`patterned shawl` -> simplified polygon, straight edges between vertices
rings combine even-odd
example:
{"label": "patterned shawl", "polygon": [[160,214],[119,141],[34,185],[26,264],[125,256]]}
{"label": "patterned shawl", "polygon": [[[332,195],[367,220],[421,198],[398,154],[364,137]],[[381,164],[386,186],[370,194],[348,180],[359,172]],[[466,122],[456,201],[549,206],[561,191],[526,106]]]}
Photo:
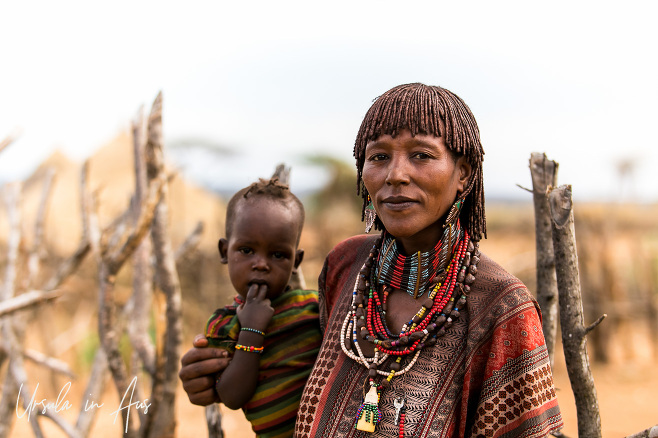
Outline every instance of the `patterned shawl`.
{"label": "patterned shawl", "polygon": [[483,254],[465,311],[435,346],[423,350],[417,362],[409,372],[392,380],[390,387],[383,391],[379,405],[383,418],[372,435],[354,429],[357,410],[363,400],[363,385],[367,378],[367,370],[344,354],[339,344],[341,326],[349,306],[356,276],[367,257],[376,236],[357,236],[340,243],[327,257],[320,279],[320,318],[324,336],[321,350],[302,397],[295,434],[298,438],[315,437],[398,437],[398,428],[394,423],[393,399],[404,395],[406,403],[405,437],[542,437],[562,427],[562,423],[540,321],[538,306],[523,284]]}

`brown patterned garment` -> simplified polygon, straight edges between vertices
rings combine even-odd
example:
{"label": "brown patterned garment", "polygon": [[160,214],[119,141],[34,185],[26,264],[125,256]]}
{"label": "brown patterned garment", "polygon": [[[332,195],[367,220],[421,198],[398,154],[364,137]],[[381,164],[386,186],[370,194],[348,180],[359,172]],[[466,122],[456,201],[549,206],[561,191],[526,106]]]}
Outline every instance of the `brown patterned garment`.
{"label": "brown patterned garment", "polygon": [[409,372],[392,380],[390,387],[384,390],[379,403],[382,419],[373,434],[355,430],[356,413],[363,399],[367,370],[344,354],[340,346],[340,329],[349,306],[356,276],[377,236],[356,236],[339,244],[327,257],[320,279],[320,315],[324,338],[318,358],[306,386],[298,414],[295,436],[299,438],[368,437],[398,437],[393,399],[404,396],[406,404],[405,437],[542,437],[563,427],[536,303],[523,284],[486,256],[482,255],[466,308],[458,320],[434,346],[423,350],[417,362]]}

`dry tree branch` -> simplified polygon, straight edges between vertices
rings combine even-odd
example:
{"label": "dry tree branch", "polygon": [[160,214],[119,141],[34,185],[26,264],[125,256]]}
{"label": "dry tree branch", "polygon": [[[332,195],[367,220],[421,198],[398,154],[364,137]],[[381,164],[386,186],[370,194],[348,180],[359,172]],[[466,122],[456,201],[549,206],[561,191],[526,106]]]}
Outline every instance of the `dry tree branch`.
{"label": "dry tree branch", "polygon": [[598,326],[607,316],[607,314],[602,314],[598,319],[584,329],[584,334],[586,335]]}
{"label": "dry tree branch", "polygon": [[[134,228],[125,233],[122,239],[124,243],[116,248],[101,248],[101,255],[102,261],[99,268],[99,319],[98,323],[100,340],[106,355],[110,371],[119,394],[125,394],[128,389],[128,376],[126,367],[119,351],[119,339],[120,335],[115,326],[115,307],[114,284],[118,272],[124,263],[132,254],[149,230],[154,215],[154,211],[162,192],[164,185],[164,178],[160,177],[150,181],[147,198],[143,204]],[[122,416],[124,428],[128,437],[136,436],[137,431],[132,427],[128,410],[122,410]]]}
{"label": "dry tree branch", "polygon": [[82,240],[90,243],[91,249],[97,262],[99,262],[100,254],[100,248],[101,234],[97,211],[96,194],[92,193],[89,187],[88,177],[89,171],[89,162],[87,159],[82,166],[80,174],[80,200],[83,234]]}
{"label": "dry tree branch", "polygon": [[41,262],[45,254],[44,241],[44,225],[48,206],[48,202],[51,194],[55,175],[54,169],[50,168],[46,171],[34,226],[34,238],[32,246],[28,254],[27,261],[27,274],[23,279],[23,289],[34,288],[41,266]]}
{"label": "dry tree branch", "polygon": [[175,252],[174,257],[176,261],[181,260],[187,256],[191,252],[199,245],[204,229],[204,223],[201,221],[199,221],[193,231],[189,234],[185,240],[179,247]]}
{"label": "dry tree branch", "polygon": [[[175,434],[176,423],[175,406],[176,391],[178,383],[178,369],[182,337],[181,306],[181,291],[180,282],[176,268],[174,253],[167,231],[168,213],[168,193],[166,185],[163,189],[163,194],[156,208],[152,231],[153,248],[156,259],[157,277],[160,281],[159,285],[166,298],[166,330],[163,341],[164,346],[162,354],[158,354],[156,361],[156,371],[150,399],[154,401],[154,406],[142,429],[143,436],[154,437],[169,436]],[[148,122],[148,138],[146,150],[147,174],[149,181],[165,176],[163,152],[162,123],[162,93],[159,93],[152,106]]]}
{"label": "dry tree branch", "polygon": [[[301,267],[298,267],[293,270],[291,277],[289,281],[289,286],[293,289],[306,289],[306,284],[302,269]],[[290,186],[290,173],[291,171],[290,167],[286,167],[284,163],[279,163],[276,167],[274,172],[271,178],[277,178],[283,184]]]}
{"label": "dry tree branch", "polygon": [[[2,334],[3,351],[0,351],[0,365],[8,358],[9,364],[0,402],[0,418],[8,420],[0,422],[0,438],[8,437],[13,421],[20,384],[26,382],[26,377],[22,375],[22,353],[14,332],[14,317],[0,318],[0,328]],[[21,189],[21,183],[11,183],[5,186],[4,199],[8,216],[9,232],[7,247],[7,259],[4,278],[4,287],[0,288],[0,302],[4,302],[14,298],[15,290],[20,243],[22,238],[21,215],[19,206]],[[30,424],[36,436],[42,436],[41,429],[35,417],[30,417]]]}
{"label": "dry tree branch", "polygon": [[[152,247],[150,238],[144,238],[132,256],[133,266],[133,293],[134,301],[133,312],[128,325],[128,332],[131,344],[144,368],[152,378],[155,373],[155,349],[148,335],[153,286],[152,281],[153,276],[151,263]],[[135,220],[139,217],[139,208],[146,195],[147,184],[145,156],[146,138],[146,127],[143,112],[140,108],[137,120],[132,124],[135,177],[135,194],[133,198],[132,215]]]}
{"label": "dry tree branch", "polygon": [[[9,360],[6,383],[8,391],[3,390],[3,401],[0,413],[3,419],[11,418],[11,420],[6,422],[7,429],[3,431],[0,425],[0,436],[7,437],[15,414],[16,405],[22,395],[22,403],[25,411],[29,411],[31,407],[29,402],[32,392],[29,387],[27,375],[24,369],[22,352],[9,321],[5,321],[2,328],[4,345],[9,354]],[[39,411],[31,413],[37,415],[29,415],[29,422],[35,437],[44,437],[37,419]],[[5,396],[11,397],[10,403],[5,404]]]}
{"label": "dry tree branch", "polygon": [[221,421],[221,414],[219,410],[219,405],[216,403],[214,403],[205,407],[205,415],[209,433],[207,438],[224,438]]}
{"label": "dry tree branch", "polygon": [[[148,232],[152,224],[156,209],[166,184],[166,177],[161,174],[149,180],[146,197],[140,208],[140,213],[133,227],[123,234],[117,245],[109,247],[101,241],[101,263],[99,267],[99,334],[101,341],[115,385],[120,395],[125,394],[128,389],[128,373],[119,351],[119,341],[120,333],[115,325],[115,307],[114,284],[118,272],[125,262],[134,252]],[[135,436],[138,432],[132,425],[128,410],[123,410],[122,415],[124,429],[129,437]],[[105,231],[102,235],[108,235]]]}
{"label": "dry tree branch", "polygon": [[655,425],[655,426],[648,428],[641,432],[630,435],[629,435],[625,438],[658,438],[658,425]]}
{"label": "dry tree branch", "polygon": [[[71,378],[75,378],[75,375],[66,363],[52,357],[49,357],[40,352],[33,350],[24,350],[22,353],[25,359],[29,360],[37,364],[45,367],[53,371]],[[0,351],[6,353],[4,345],[0,344]]]}
{"label": "dry tree branch", "polygon": [[0,317],[26,308],[40,304],[44,302],[53,300],[61,296],[62,291],[58,290],[46,291],[38,291],[34,290],[0,302]]}
{"label": "dry tree branch", "polygon": [[21,218],[20,211],[18,207],[21,187],[21,183],[10,183],[5,186],[4,195],[5,204],[7,209],[9,226],[9,234],[7,242],[7,257],[4,280],[4,286],[0,291],[0,300],[5,300],[10,298],[14,295],[14,291],[16,276],[16,269],[20,243],[22,235],[21,228]]}
{"label": "dry tree branch", "polygon": [[44,288],[46,290],[52,290],[58,287],[77,270],[89,251],[91,247],[89,242],[82,241],[79,245],[74,254],[61,263],[53,276],[45,283]]}
{"label": "dry tree branch", "polygon": [[105,379],[107,372],[107,360],[103,348],[98,348],[95,355],[89,379],[85,389],[83,401],[80,408],[75,426],[82,438],[87,437],[91,429],[97,409],[85,409],[93,400],[93,394],[102,394],[105,384]]}
{"label": "dry tree branch", "polygon": [[578,423],[578,435],[582,437],[601,438],[601,423],[596,390],[589,365],[586,346],[586,329],[584,325],[583,311],[576,246],[571,186],[566,185],[550,190],[548,194],[555,259],[557,283],[559,295],[560,317],[562,340],[567,369],[573,392],[575,397]]}
{"label": "dry tree branch", "polygon": [[[35,412],[29,401],[31,396],[24,366],[23,356],[60,373],[73,375],[66,364],[35,351],[23,351],[20,343],[25,327],[24,318],[3,318],[2,325],[4,348],[10,356],[6,385],[0,410],[0,418],[8,418],[6,409],[14,410],[22,394],[24,409],[30,410],[29,421],[35,436],[42,436],[41,429],[36,419],[37,414],[49,418],[70,437],[78,438],[77,431],[55,412],[48,409]],[[43,232],[48,201],[50,196],[54,174],[49,171],[44,185],[35,224],[35,236],[32,249],[28,255],[28,269],[25,284],[34,287],[40,268],[40,254],[43,250]],[[89,248],[83,244],[79,250],[61,266],[46,284],[44,289],[49,292],[32,291],[12,299],[13,304],[20,304],[25,307],[61,294],[55,290],[79,265]],[[21,228],[19,223],[20,211],[18,205],[20,190],[16,189],[10,208],[11,233],[20,243]],[[7,285],[12,291],[4,294],[9,297],[13,296],[16,275],[14,266],[13,273],[7,275],[7,278],[13,277]],[[0,436],[5,436],[12,422],[8,422],[7,429],[0,431]],[[18,249],[12,251],[17,255]]]}
{"label": "dry tree branch", "polygon": [[542,312],[542,326],[550,361],[551,368],[554,363],[554,351],[557,334],[558,310],[558,293],[555,269],[555,260],[551,230],[551,222],[548,201],[546,193],[548,188],[557,186],[557,175],[559,164],[553,160],[548,160],[545,154],[532,153],[529,164],[533,187],[533,198],[535,217],[536,258],[536,269],[537,299]]}
{"label": "dry tree branch", "polygon": [[0,140],[0,152],[1,152],[7,147],[13,143],[18,137],[20,132],[16,131],[7,136],[2,140]]}
{"label": "dry tree branch", "polygon": [[73,379],[77,378],[75,374],[68,365],[68,364],[58,359],[51,357],[49,357],[40,352],[33,350],[24,350],[23,354],[25,358],[35,363],[45,367],[55,372],[63,375],[69,378]]}
{"label": "dry tree branch", "polygon": [[103,262],[108,265],[108,272],[112,275],[116,275],[127,259],[132,255],[134,251],[148,232],[154,217],[155,210],[160,198],[166,182],[166,178],[160,177],[151,181],[148,190],[148,194],[140,210],[140,214],[133,228],[125,231],[119,241],[124,243],[122,245],[118,245],[113,249],[109,248],[105,251],[101,248],[103,255]]}

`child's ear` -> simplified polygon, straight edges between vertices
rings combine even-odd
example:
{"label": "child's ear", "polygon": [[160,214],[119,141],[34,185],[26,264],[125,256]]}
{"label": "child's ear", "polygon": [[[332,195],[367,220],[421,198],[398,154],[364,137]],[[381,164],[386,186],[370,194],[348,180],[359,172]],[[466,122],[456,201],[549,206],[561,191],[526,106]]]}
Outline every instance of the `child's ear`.
{"label": "child's ear", "polygon": [[298,249],[296,252],[295,257],[293,271],[296,271],[297,269],[301,263],[304,257],[304,250],[302,249]]}
{"label": "child's ear", "polygon": [[228,243],[227,239],[223,238],[220,238],[218,242],[218,248],[220,256],[220,261],[223,265],[228,263],[227,253],[228,249]]}

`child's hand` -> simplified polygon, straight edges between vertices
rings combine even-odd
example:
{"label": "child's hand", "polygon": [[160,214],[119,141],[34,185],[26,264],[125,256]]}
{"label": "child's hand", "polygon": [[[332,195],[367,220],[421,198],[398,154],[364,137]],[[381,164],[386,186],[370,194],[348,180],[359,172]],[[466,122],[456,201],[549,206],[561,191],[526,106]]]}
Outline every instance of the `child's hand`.
{"label": "child's hand", "polygon": [[270,300],[266,298],[268,286],[259,284],[252,284],[249,288],[245,299],[245,303],[240,305],[236,311],[241,326],[259,330],[264,332],[273,316],[274,310],[271,306]]}

